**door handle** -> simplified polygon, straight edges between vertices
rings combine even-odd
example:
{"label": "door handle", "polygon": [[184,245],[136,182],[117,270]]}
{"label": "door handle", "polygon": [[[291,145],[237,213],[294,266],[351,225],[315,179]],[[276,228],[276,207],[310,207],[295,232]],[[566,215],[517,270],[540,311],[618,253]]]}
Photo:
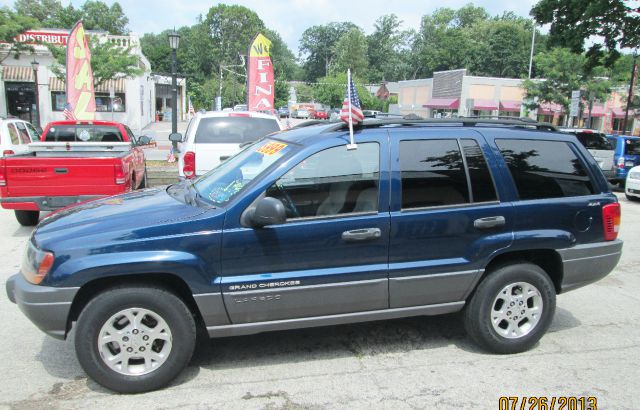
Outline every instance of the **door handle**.
{"label": "door handle", "polygon": [[378,228],[365,228],[363,229],[359,229],[346,231],[342,233],[342,239],[347,242],[356,242],[361,241],[372,240],[377,239],[381,237],[381,230]]}
{"label": "door handle", "polygon": [[228,155],[226,156],[220,156],[219,158],[221,163],[222,162],[223,162],[230,158],[230,156]]}
{"label": "door handle", "polygon": [[474,220],[474,227],[478,229],[489,229],[504,226],[506,222],[504,216],[495,216],[491,217],[487,217]]}
{"label": "door handle", "polygon": [[68,173],[68,169],[66,168],[55,168],[54,171],[57,174],[64,174]]}

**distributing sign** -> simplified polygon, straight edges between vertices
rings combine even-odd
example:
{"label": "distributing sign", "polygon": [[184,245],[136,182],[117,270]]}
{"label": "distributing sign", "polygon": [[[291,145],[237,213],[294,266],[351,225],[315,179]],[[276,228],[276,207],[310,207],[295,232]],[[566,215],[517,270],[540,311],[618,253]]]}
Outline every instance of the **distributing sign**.
{"label": "distributing sign", "polygon": [[261,34],[258,34],[255,38],[250,47],[248,68],[247,101],[249,111],[254,111],[273,110],[274,106],[274,74],[272,62],[270,56],[270,51],[271,41]]}

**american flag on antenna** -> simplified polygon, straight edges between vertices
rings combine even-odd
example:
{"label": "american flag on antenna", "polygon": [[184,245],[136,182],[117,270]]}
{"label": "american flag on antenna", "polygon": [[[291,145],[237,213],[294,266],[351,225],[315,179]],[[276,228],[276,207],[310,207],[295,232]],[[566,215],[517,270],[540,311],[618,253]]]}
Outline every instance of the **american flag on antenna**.
{"label": "american flag on antenna", "polygon": [[72,109],[71,104],[67,102],[64,107],[63,114],[66,120],[74,120],[76,119],[73,113]]}
{"label": "american flag on antenna", "polygon": [[349,122],[349,118],[351,118],[352,124],[357,124],[363,120],[364,116],[362,112],[360,101],[352,77],[349,75],[346,93],[345,92],[345,96],[340,114],[341,119],[348,124]]}

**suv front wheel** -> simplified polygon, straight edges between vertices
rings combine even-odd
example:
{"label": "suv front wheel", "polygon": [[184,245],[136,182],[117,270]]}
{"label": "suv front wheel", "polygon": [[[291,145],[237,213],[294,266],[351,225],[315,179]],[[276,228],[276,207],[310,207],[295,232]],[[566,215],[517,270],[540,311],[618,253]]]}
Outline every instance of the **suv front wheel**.
{"label": "suv front wheel", "polygon": [[114,391],[124,393],[136,393],[149,391],[163,387],[176,377],[188,363],[193,353],[196,337],[195,323],[191,312],[180,298],[160,288],[139,286],[116,288],[103,292],[90,301],[83,310],[77,322],[75,342],[76,354],[81,365],[87,374],[100,384]]}
{"label": "suv front wheel", "polygon": [[502,354],[523,352],[535,345],[547,330],[553,318],[555,310],[555,291],[554,286],[546,272],[536,265],[528,263],[517,263],[504,266],[490,273],[480,284],[466,307],[464,320],[467,333],[480,345],[489,351]]}

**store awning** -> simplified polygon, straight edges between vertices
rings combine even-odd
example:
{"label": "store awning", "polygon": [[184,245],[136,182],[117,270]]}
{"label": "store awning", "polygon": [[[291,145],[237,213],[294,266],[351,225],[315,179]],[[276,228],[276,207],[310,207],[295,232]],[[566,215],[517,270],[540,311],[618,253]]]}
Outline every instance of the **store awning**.
{"label": "store awning", "polygon": [[[112,86],[115,93],[124,93],[126,89],[125,83],[125,79],[117,79],[115,80],[110,80],[95,88],[95,92],[108,93]],[[49,80],[49,85],[50,91],[65,91],[65,81],[59,78],[55,77],[51,77]]]}
{"label": "store awning", "polygon": [[34,82],[34,77],[33,68],[30,66],[2,66],[2,77],[4,81],[25,82]]}
{"label": "store awning", "polygon": [[559,104],[553,103],[544,103],[539,106],[538,111],[538,115],[552,115],[563,112],[563,106]]}
{"label": "store awning", "polygon": [[474,110],[488,111],[497,110],[498,108],[498,104],[497,102],[493,100],[483,99],[474,99],[473,111]]}
{"label": "store awning", "polygon": [[[619,107],[614,107],[611,109],[612,115],[612,117],[615,118],[619,119],[625,117],[625,112],[623,108]],[[633,118],[634,114],[634,110],[629,110],[628,112],[628,116],[629,118]]]}
{"label": "store awning", "polygon": [[522,103],[521,101],[513,100],[501,100],[500,103],[500,110],[503,111],[516,112],[520,112]]}
{"label": "store awning", "polygon": [[434,98],[436,99],[431,99],[428,103],[423,105],[424,108],[447,109],[459,109],[459,98],[452,99],[454,98]]}
{"label": "store awning", "polygon": [[[605,110],[604,106],[598,106],[594,105],[592,108],[591,115],[593,117],[604,117],[605,115]],[[589,114],[588,106],[584,109],[583,114],[583,118],[588,118]]]}

